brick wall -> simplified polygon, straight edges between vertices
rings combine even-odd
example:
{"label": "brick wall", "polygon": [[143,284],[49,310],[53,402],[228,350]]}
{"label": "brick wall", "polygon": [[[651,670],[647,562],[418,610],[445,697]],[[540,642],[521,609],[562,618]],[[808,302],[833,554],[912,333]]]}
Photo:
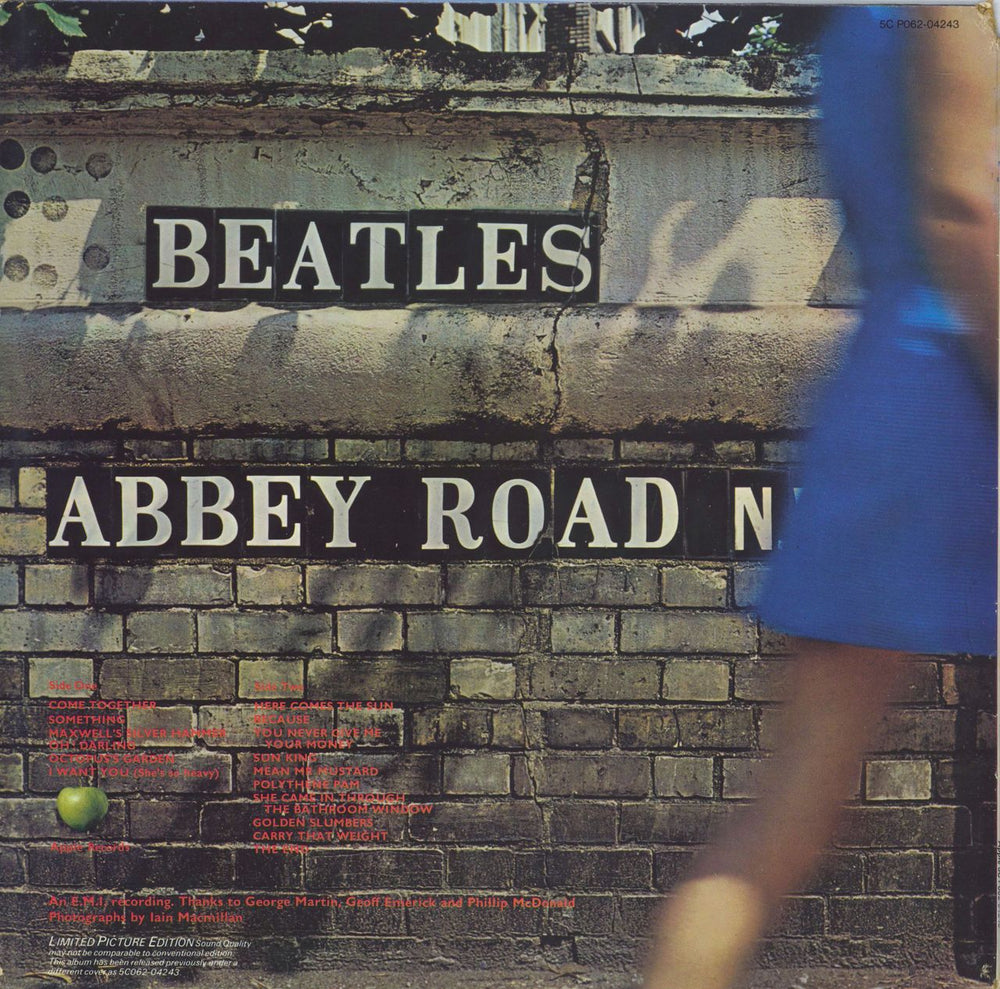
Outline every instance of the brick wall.
{"label": "brick wall", "polygon": [[[463,52],[391,56],[367,50],[333,55],[293,52],[76,52],[71,66],[0,67],[6,108],[2,136],[22,149],[0,168],[0,246],[0,776],[0,955],[5,969],[48,966],[49,935],[90,929],[60,915],[120,909],[145,918],[194,912],[199,933],[239,936],[241,960],[280,968],[582,962],[610,968],[635,962],[655,908],[720,818],[754,793],[756,766],[773,742],[786,657],[782,640],[760,628],[752,611],[763,565],[730,559],[393,563],[279,558],[165,560],[56,559],[45,554],[46,468],[87,463],[225,469],[227,464],[544,467],[790,468],[817,383],[834,371],[859,297],[840,215],[826,188],[811,99],[819,71],[815,58],[781,63],[771,76],[739,60],[588,55],[484,58]],[[994,666],[981,657],[917,658],[858,778],[849,813],[819,876],[793,899],[763,957],[772,963],[947,964],[956,946],[967,971],[992,962]],[[287,307],[266,303],[160,308],[145,296],[145,209],[164,205],[352,210],[581,210],[601,220],[600,301],[594,304]],[[348,837],[254,838],[300,827],[259,824],[272,743],[263,701],[308,704],[308,728],[352,744],[316,753],[302,778],[316,794],[352,764],[372,771],[342,829]],[[113,740],[131,734],[138,760],[98,779],[110,795],[109,815],[94,834],[72,833],[55,815],[62,749],[53,716],[103,711]],[[513,906],[536,895],[550,905]]]}
{"label": "brick wall", "polygon": [[[104,438],[3,441],[0,477],[0,942],[5,959],[43,959],[48,935],[87,927],[45,920],[51,897],[127,893],[137,903],[155,893],[177,908],[179,896],[234,897],[242,920],[171,925],[167,930],[250,935],[246,960],[280,967],[426,963],[442,955],[489,965],[571,960],[604,966],[632,964],[640,954],[654,908],[720,819],[754,792],[756,768],[772,743],[787,660],[782,639],[758,627],[752,608],[762,565],[742,562],[574,561],[405,564],[304,562],[300,559],[86,564],[51,562],[44,555],[45,466],[94,462],[175,464],[247,460],[270,463],[648,464],[789,466],[797,444],[777,437],[642,440],[601,436],[538,442],[423,438],[121,436]],[[846,819],[818,877],[794,898],[764,957],[782,963],[949,963],[955,942],[970,965],[990,960],[994,714],[993,665],[984,659],[916,657],[857,782]],[[391,704],[314,713],[312,723],[344,730],[378,727],[346,752],[316,755],[318,764],[377,766],[380,789],[401,792],[430,811],[387,816],[378,839],[309,841],[297,851],[255,852],[253,752],[269,751],[253,726],[260,681],[285,684],[267,697]],[[90,848],[66,854],[58,844],[81,839],[56,820],[54,794],[68,780],[52,775],[49,702],[55,698],[156,701],[126,713],[141,755],[172,755],[171,776],[100,777],[112,805]],[[485,905],[448,912],[419,905],[255,907],[256,899],[295,896],[479,897]],[[573,905],[500,910],[487,903],[519,896],[573,900]]]}

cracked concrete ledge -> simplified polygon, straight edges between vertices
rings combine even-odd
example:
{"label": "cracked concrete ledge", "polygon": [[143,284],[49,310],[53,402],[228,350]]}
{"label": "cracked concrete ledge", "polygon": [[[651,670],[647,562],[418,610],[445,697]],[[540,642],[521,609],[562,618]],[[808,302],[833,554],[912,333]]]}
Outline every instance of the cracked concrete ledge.
{"label": "cracked concrete ledge", "polygon": [[698,58],[664,55],[584,55],[445,53],[389,53],[374,49],[358,49],[344,53],[79,51],[61,63],[24,69],[0,68],[0,121],[26,115],[81,112],[128,113],[151,109],[262,109],[279,106],[318,111],[411,111],[620,116],[697,116],[810,117],[816,113],[810,102],[820,75],[815,55],[795,60]]}
{"label": "cracked concrete ledge", "polygon": [[696,429],[756,432],[799,428],[808,422],[807,395],[835,367],[854,317],[846,310],[786,306],[724,312],[692,308],[594,306],[560,313],[557,342],[553,329],[557,310],[481,307],[284,311],[249,305],[235,311],[151,310],[64,312],[57,321],[44,312],[0,311],[0,420],[6,429],[43,433],[114,428],[147,431],[210,432],[217,429],[314,434],[398,435],[443,432],[487,437],[568,433],[647,433]]}
{"label": "cracked concrete ledge", "polygon": [[[533,436],[569,433],[650,435],[711,429],[736,434],[801,428],[812,384],[830,374],[851,322],[850,252],[840,239],[841,220],[825,188],[810,121],[811,100],[818,73],[816,59],[786,62],[643,56],[512,56],[392,54],[366,49],[340,55],[236,52],[78,52],[62,64],[27,70],[0,69],[0,119],[16,141],[51,145],[60,167],[44,174],[25,167],[14,175],[31,208],[0,229],[2,254],[18,260],[21,278],[1,278],[0,339],[0,424],[35,434],[64,430],[233,431],[300,434]],[[144,307],[144,206],[154,202],[352,210],[483,207],[572,209],[602,217],[601,304],[578,307],[474,306],[288,310],[265,306],[171,310]],[[47,222],[54,192],[66,207],[59,222]]]}

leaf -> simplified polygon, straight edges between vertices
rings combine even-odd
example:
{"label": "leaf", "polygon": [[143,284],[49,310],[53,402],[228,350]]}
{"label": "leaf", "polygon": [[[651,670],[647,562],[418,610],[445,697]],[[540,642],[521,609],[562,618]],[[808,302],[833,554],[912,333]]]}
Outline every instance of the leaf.
{"label": "leaf", "polygon": [[83,29],[79,18],[58,13],[48,3],[40,2],[34,4],[34,8],[43,12],[54,27],[63,35],[75,37],[86,37],[86,33]]}
{"label": "leaf", "polygon": [[11,16],[10,12],[0,8],[0,27],[1,27],[8,22]]}

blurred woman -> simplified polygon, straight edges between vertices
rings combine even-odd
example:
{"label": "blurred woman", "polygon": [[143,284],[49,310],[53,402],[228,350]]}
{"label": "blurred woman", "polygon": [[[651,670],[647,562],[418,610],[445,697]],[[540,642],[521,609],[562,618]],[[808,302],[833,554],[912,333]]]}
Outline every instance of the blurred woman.
{"label": "blurred woman", "polygon": [[665,904],[647,964],[646,989],[726,989],[734,985],[779,912],[783,897],[802,887],[833,831],[906,654],[996,653],[997,492],[997,37],[991,15],[973,7],[839,8],[831,16],[823,50],[822,133],[829,168],[858,254],[866,300],[842,370],[817,408],[798,502],[793,508],[759,608],[762,622],[791,636],[795,657],[781,740],[765,766],[761,797],[735,814]]}

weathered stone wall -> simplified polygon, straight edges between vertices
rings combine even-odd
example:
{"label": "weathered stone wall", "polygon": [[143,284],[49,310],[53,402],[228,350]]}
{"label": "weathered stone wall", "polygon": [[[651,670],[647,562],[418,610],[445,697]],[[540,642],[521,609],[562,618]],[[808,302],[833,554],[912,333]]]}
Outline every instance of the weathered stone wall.
{"label": "weathered stone wall", "polygon": [[[408,965],[414,962],[633,964],[656,906],[717,820],[754,792],[754,770],[772,742],[786,658],[782,639],[760,627],[752,610],[762,565],[729,559],[390,563],[277,559],[54,562],[45,555],[45,467],[83,464],[306,465],[792,467],[814,388],[835,366],[857,296],[814,141],[812,62],[784,68],[654,57],[506,58],[501,61],[395,59],[364,51],[341,56],[80,53],[68,67],[5,76],[0,135],[24,148],[24,163],[0,169],[0,401],[0,821],[0,934],[5,959],[38,964],[51,933],[90,928],[47,919],[49,898],[104,894],[235,897],[244,919],[196,924],[202,934],[249,933],[248,961],[283,966]],[[589,209],[603,218],[601,303],[595,305],[284,309],[239,303],[165,309],[143,305],[144,206],[169,204],[333,209]],[[983,659],[917,657],[860,775],[848,817],[818,879],[794,898],[764,956],[792,963],[947,962],[957,941],[966,960],[989,961],[994,667]],[[254,851],[255,699],[391,703],[391,707],[313,713],[322,728],[379,727],[347,754],[430,811],[391,817],[379,841],[328,840],[278,854]],[[156,701],[127,715],[144,753],[174,753],[173,775],[101,776],[112,807],[97,836],[113,848],[58,849],[76,838],[55,816],[51,700]],[[315,906],[284,910],[248,906],[247,895],[575,897],[575,903],[534,909]]]}

